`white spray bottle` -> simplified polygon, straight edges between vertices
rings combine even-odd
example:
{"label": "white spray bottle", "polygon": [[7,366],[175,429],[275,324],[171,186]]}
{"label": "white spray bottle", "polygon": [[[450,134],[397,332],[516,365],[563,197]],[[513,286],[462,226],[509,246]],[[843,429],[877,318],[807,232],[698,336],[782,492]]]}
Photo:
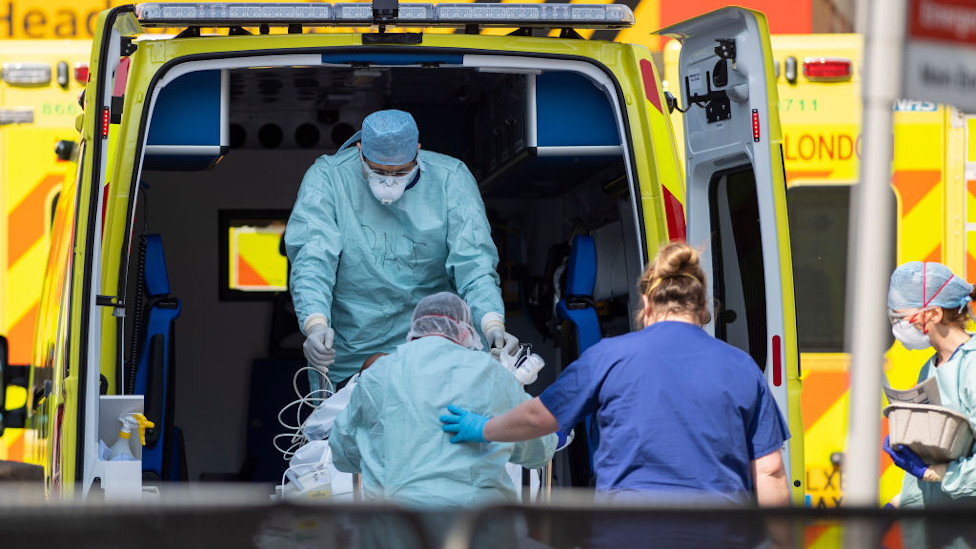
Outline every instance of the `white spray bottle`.
{"label": "white spray bottle", "polygon": [[155,427],[155,424],[147,419],[143,414],[133,412],[125,414],[119,417],[122,427],[119,432],[118,439],[110,448],[111,459],[116,460],[136,460],[131,444],[130,440],[132,432],[138,432],[141,445],[145,446],[145,429]]}

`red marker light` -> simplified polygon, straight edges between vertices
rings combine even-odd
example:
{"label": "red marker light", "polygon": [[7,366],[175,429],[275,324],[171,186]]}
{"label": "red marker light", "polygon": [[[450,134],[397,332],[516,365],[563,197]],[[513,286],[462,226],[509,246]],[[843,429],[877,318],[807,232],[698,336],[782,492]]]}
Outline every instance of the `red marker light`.
{"label": "red marker light", "polygon": [[84,84],[88,83],[89,73],[89,69],[88,64],[84,63],[76,63],[74,67],[74,76],[77,82]]}
{"label": "red marker light", "polygon": [[773,365],[773,382],[774,386],[778,387],[782,385],[782,361],[781,340],[780,336],[777,335],[772,337]]}
{"label": "red marker light", "polygon": [[107,106],[103,108],[102,123],[102,137],[107,138],[109,132],[110,118],[110,110]]}
{"label": "red marker light", "polygon": [[850,79],[853,73],[851,60],[844,58],[805,58],[803,65],[803,76],[809,80],[822,81],[833,81]]}
{"label": "red marker light", "polygon": [[752,122],[753,136],[754,142],[760,141],[760,127],[758,111],[757,109],[752,109]]}

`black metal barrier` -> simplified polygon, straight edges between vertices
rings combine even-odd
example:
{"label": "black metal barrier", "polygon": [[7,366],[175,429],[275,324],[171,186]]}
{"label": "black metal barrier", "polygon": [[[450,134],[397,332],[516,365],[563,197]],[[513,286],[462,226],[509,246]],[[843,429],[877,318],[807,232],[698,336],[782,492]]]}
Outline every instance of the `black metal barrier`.
{"label": "black metal barrier", "polygon": [[976,548],[976,508],[957,507],[923,510],[854,509],[771,509],[593,505],[576,501],[542,505],[499,505],[470,510],[415,511],[384,504],[333,503],[300,505],[272,502],[265,493],[205,488],[170,493],[129,505],[87,499],[82,503],[51,503],[39,492],[0,490],[0,547],[186,549],[200,547],[275,549],[299,548],[388,549],[459,549],[506,548],[529,549],[680,548],[778,548],[782,547],[921,548]]}
{"label": "black metal barrier", "polygon": [[149,549],[232,548],[278,549],[368,549],[379,548],[432,549],[436,547],[428,538],[429,521],[425,515],[390,505],[335,504],[301,505],[254,501],[245,496],[243,502],[235,503],[222,498],[204,501],[199,498],[184,498],[184,502],[141,503],[130,505],[100,503],[34,504],[17,505],[0,495],[0,548],[30,547],[83,549],[127,548]]}
{"label": "black metal barrier", "polygon": [[763,509],[753,508],[670,508],[639,506],[570,505],[496,506],[469,512],[455,520],[443,549],[511,547],[567,549],[656,548],[678,549],[691,548],[791,548],[822,547],[879,548],[976,549],[976,507],[945,507],[937,509],[862,509],[840,508],[826,509],[792,508]]}

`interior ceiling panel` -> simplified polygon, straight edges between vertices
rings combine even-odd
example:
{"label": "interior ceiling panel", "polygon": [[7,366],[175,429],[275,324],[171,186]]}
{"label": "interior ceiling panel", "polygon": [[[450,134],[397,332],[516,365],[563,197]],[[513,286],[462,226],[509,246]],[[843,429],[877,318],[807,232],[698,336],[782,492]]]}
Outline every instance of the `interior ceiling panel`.
{"label": "interior ceiling panel", "polygon": [[262,105],[273,111],[276,104],[280,110],[297,110],[314,107],[322,100],[333,100],[338,97],[351,102],[357,95],[395,97],[397,103],[459,104],[473,101],[472,82],[477,81],[476,89],[490,85],[499,75],[475,73],[471,70],[461,70],[429,68],[401,68],[387,69],[324,66],[316,67],[237,69],[230,73],[230,96],[232,108],[247,105]]}

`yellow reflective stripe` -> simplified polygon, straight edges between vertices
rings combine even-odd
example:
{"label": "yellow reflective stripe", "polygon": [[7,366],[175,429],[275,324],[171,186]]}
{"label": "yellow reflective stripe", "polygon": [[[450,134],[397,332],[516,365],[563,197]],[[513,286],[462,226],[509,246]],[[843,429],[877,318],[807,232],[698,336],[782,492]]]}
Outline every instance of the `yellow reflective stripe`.
{"label": "yellow reflective stripe", "polygon": [[40,296],[42,278],[47,254],[47,242],[43,238],[34,243],[16,264],[10,266],[8,273],[8,288],[9,288],[7,309],[9,325],[13,325],[35,305]]}
{"label": "yellow reflective stripe", "polygon": [[843,528],[839,526],[819,526],[812,524],[804,527],[804,543],[803,547],[807,549],[833,549],[842,546],[842,540]]}
{"label": "yellow reflective stripe", "polygon": [[25,431],[22,429],[17,429],[7,428],[0,440],[0,460],[20,461],[24,461],[25,439]]}
{"label": "yellow reflective stripe", "polygon": [[969,117],[966,121],[967,144],[966,151],[967,151],[966,158],[966,162],[976,162],[976,139],[973,138],[974,134],[974,130],[976,130],[976,117]]}

